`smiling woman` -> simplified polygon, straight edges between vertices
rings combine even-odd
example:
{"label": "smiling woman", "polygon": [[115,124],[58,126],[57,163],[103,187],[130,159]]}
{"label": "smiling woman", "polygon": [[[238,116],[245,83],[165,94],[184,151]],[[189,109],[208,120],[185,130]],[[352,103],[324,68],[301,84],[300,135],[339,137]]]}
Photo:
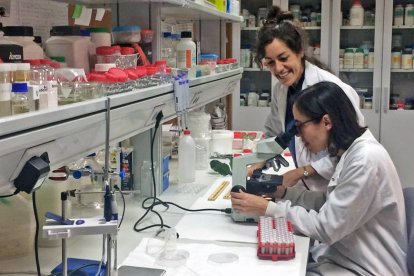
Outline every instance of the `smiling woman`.
{"label": "smiling woman", "polygon": [[[284,12],[278,7],[274,7],[269,11],[263,26],[258,33],[255,61],[260,68],[266,67],[278,80],[273,91],[272,96],[270,113],[265,122],[266,135],[269,137],[278,135],[294,126],[293,105],[293,99],[309,86],[322,81],[330,81],[338,84],[348,97],[356,110],[359,124],[364,127],[364,118],[359,109],[359,97],[353,88],[343,82],[329,71],[319,60],[306,55],[307,43],[306,32],[295,24],[293,15],[289,12]],[[287,172],[284,176],[283,185],[287,187],[301,183],[313,190],[325,190],[328,182],[332,175],[335,165],[325,151],[318,152],[310,151],[300,137],[296,137],[289,145],[297,169]],[[306,128],[304,124],[300,129]]]}

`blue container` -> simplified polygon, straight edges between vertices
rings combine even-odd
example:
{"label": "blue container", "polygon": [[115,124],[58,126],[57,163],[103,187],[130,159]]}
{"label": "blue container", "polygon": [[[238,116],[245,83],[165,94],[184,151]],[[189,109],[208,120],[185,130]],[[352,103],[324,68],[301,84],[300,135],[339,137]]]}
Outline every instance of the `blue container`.
{"label": "blue container", "polygon": [[170,172],[168,171],[164,173],[163,176],[163,191],[165,191],[169,186],[169,176]]}

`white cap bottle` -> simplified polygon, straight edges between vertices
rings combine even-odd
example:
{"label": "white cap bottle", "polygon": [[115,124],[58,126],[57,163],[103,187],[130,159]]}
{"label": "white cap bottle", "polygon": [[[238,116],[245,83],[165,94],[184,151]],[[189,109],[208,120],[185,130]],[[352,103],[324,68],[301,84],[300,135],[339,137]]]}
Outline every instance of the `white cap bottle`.
{"label": "white cap bottle", "polygon": [[190,130],[184,130],[183,135],[179,138],[178,159],[178,179],[179,183],[190,183],[195,181],[195,172],[196,156],[195,143],[194,139],[189,135],[191,134]]}

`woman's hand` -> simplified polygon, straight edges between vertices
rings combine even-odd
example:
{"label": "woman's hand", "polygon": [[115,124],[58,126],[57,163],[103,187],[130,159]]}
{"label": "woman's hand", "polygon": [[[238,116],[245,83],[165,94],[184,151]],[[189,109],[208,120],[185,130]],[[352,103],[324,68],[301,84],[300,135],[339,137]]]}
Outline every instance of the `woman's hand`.
{"label": "woman's hand", "polygon": [[291,187],[297,184],[297,183],[303,176],[303,168],[300,167],[289,171],[284,174],[283,175],[283,182],[282,184],[285,188],[290,187]]}
{"label": "woman's hand", "polygon": [[253,175],[254,170],[259,169],[261,169],[265,164],[265,162],[258,162],[260,163],[255,163],[248,166],[247,167],[247,176],[250,177]]}
{"label": "woman's hand", "polygon": [[266,214],[265,213],[267,208],[268,202],[265,198],[255,195],[247,193],[246,193],[242,191],[238,192],[231,192],[231,196],[232,208],[235,210],[246,214],[262,216]]}

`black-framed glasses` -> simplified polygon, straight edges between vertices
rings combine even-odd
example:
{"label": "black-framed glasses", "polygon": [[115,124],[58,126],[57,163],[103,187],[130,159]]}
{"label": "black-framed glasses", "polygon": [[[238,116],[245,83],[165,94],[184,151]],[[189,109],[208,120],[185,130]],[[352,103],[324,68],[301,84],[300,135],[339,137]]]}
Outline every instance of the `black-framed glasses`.
{"label": "black-framed glasses", "polygon": [[302,134],[302,130],[304,126],[308,123],[319,120],[315,118],[312,119],[310,119],[303,122],[299,122],[295,120],[295,125],[294,125],[296,128],[298,136]]}

